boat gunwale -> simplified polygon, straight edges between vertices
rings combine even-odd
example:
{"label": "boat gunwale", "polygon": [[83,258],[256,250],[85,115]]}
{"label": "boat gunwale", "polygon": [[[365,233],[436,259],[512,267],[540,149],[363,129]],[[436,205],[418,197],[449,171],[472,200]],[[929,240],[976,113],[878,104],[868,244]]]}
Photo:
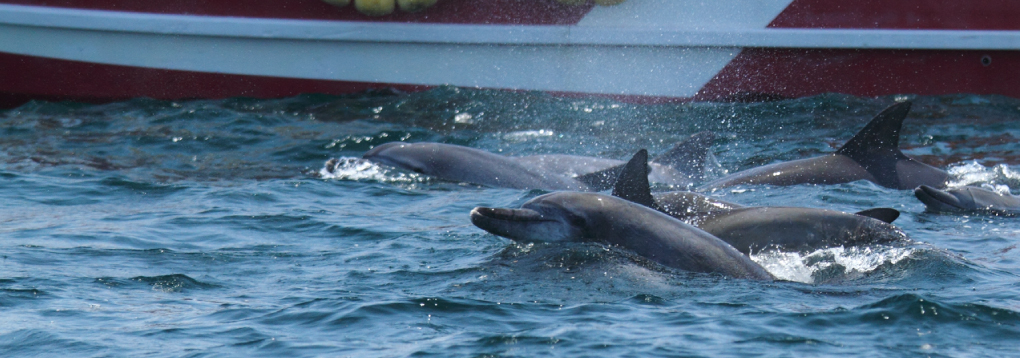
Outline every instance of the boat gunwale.
{"label": "boat gunwale", "polygon": [[38,27],[93,31],[192,36],[312,41],[437,44],[534,46],[657,47],[859,49],[948,50],[1020,50],[1020,31],[1004,30],[937,30],[780,28],[720,30],[716,29],[690,29],[675,27],[599,27],[576,25],[500,25],[389,23],[346,21],[278,19],[191,15],[177,15],[0,4],[0,24],[11,26]]}

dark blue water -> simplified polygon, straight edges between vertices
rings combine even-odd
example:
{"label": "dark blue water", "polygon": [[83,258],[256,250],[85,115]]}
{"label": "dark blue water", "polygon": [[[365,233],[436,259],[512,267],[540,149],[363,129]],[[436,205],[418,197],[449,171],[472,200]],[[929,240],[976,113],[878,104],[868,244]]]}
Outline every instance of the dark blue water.
{"label": "dark blue water", "polygon": [[719,134],[711,175],[831,152],[894,100],[914,99],[914,110],[905,124],[901,147],[911,156],[954,172],[957,185],[971,184],[1020,193],[1020,100],[991,96],[864,98],[830,95],[768,103],[709,103],[638,105],[595,99],[556,98],[541,94],[440,88],[412,95],[380,91],[342,97],[304,96],[280,100],[242,99],[170,102],[141,99],[103,105],[33,102],[0,115],[0,356],[440,356],[627,356],[1010,356],[1020,350],[1020,218],[926,213],[911,192],[888,189],[866,182],[830,186],[738,187],[713,194],[747,205],[794,205],[853,211],[888,206],[904,212],[896,223],[913,240],[905,244],[825,249],[806,254],[763,252],[753,258],[785,281],[757,282],[670,270],[624,251],[593,244],[515,244],[472,227],[467,214],[475,206],[514,206],[542,193],[445,182],[353,161],[328,176],[322,169],[329,158],[355,158],[376,145],[397,140],[452,142],[510,155],[565,153],[624,159],[641,147],[657,153],[695,132],[709,129]]}

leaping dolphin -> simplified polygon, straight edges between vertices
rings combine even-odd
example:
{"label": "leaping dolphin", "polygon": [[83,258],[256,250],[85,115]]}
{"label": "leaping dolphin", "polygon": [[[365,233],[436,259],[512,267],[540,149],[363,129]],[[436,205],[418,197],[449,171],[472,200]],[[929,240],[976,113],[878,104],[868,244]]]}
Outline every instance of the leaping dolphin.
{"label": "leaping dolphin", "polygon": [[621,247],[660,264],[687,271],[724,274],[731,277],[761,280],[774,280],[773,276],[758,264],[726,243],[706,232],[652,209],[615,197],[594,193],[568,192],[555,192],[537,197],[523,204],[520,209],[475,207],[469,216],[474,225],[493,234],[520,241],[553,242],[557,241],[594,242]]}
{"label": "leaping dolphin", "polygon": [[853,214],[832,210],[798,207],[748,207],[690,192],[651,193],[647,177],[647,151],[641,150],[624,166],[612,195],[652,208],[704,230],[726,242],[744,254],[767,248],[776,248],[786,251],[809,251],[827,247],[891,242],[904,239],[905,235],[891,223],[900,215],[895,209],[883,208],[870,209]]}
{"label": "leaping dolphin", "polygon": [[903,122],[911,107],[911,102],[902,102],[891,106],[879,113],[860,131],[836,152],[825,156],[772,164],[746,170],[729,175],[704,184],[699,190],[708,190],[742,184],[762,184],[783,186],[801,184],[835,184],[851,182],[859,180],[867,180],[882,186],[895,189],[912,189],[920,185],[927,185],[938,188],[945,187],[949,176],[946,172],[915,160],[902,153],[898,148],[900,130]]}
{"label": "leaping dolphin", "polygon": [[984,212],[1011,216],[1020,215],[1020,198],[1007,194],[1000,194],[984,188],[969,186],[941,190],[925,185],[920,185],[914,192],[916,197],[925,204],[928,211],[939,212]]}
{"label": "leaping dolphin", "polygon": [[[490,186],[523,189],[598,191],[610,189],[618,176],[619,170],[625,162],[604,159],[573,156],[548,156],[508,157],[473,148],[448,144],[423,142],[417,143],[390,142],[377,146],[363,155],[364,159],[383,165],[404,169],[450,181],[465,182]],[[704,132],[692,136],[689,140],[680,143],[659,157],[653,165],[659,170],[653,179],[661,178],[669,184],[691,183],[692,178],[699,178],[703,170],[703,162],[714,135]]]}

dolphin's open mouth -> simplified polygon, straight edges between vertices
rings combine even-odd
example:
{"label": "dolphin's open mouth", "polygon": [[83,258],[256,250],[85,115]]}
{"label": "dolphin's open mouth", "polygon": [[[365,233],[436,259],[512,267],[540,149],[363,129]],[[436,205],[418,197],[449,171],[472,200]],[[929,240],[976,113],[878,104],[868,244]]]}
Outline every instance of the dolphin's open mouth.
{"label": "dolphin's open mouth", "polygon": [[915,196],[927,206],[930,210],[952,211],[965,209],[959,198],[951,194],[941,190],[936,189],[926,185],[921,185],[913,191]]}

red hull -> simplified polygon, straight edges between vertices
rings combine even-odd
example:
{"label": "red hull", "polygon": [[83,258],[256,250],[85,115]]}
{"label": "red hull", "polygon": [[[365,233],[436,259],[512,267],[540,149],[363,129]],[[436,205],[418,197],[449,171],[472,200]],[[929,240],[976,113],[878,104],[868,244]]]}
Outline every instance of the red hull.
{"label": "red hull", "polygon": [[1020,77],[1020,51],[938,51],[908,50],[813,50],[791,49],[746,49],[704,87],[697,99],[725,98],[738,94],[759,94],[798,97],[824,93],[842,93],[860,96],[876,96],[896,94],[938,95],[960,93],[985,94],[997,94],[1020,98],[1020,86],[1015,85]]}
{"label": "red hull", "polygon": [[[899,94],[939,95],[956,93],[997,94],[1020,98],[1020,87],[1014,79],[1020,79],[1020,53],[1012,51],[937,51],[857,50],[746,49],[706,85],[693,100],[726,100],[744,98],[799,97],[829,92],[868,96]],[[140,97],[164,99],[219,98],[239,96],[262,98],[286,97],[306,93],[343,94],[374,88],[396,88],[409,91],[426,89],[430,86],[315,80],[220,74],[107,65],[4,54],[0,53],[0,68],[6,69],[0,76],[6,90],[0,93],[0,106],[16,106],[30,99],[65,100],[100,102]],[[613,96],[619,99],[642,102],[660,102],[668,99],[635,96],[625,97]],[[991,61],[987,66],[982,63],[982,58]]]}
{"label": "red hull", "polygon": [[169,100],[182,99],[243,97],[266,98],[288,97],[306,93],[340,94],[357,92],[375,88],[396,88],[407,91],[424,90],[429,86],[422,86],[376,83],[329,81],[257,76],[234,75],[155,69],[99,64],[13,55],[0,53],[0,68],[7,69],[0,74],[5,91],[0,91],[0,106],[14,107],[33,99],[40,99],[57,101],[68,100],[99,103],[141,97]]}

